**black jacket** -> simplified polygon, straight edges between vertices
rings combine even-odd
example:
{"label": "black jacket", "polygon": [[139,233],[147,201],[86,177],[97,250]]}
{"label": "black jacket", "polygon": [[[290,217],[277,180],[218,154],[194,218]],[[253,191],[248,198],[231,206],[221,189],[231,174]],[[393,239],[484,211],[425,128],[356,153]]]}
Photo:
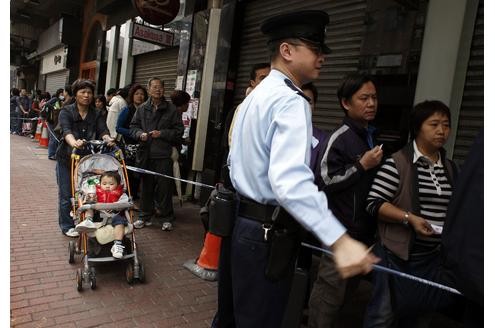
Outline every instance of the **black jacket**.
{"label": "black jacket", "polygon": [[57,150],[57,159],[63,163],[69,162],[72,149],[65,141],[65,137],[69,134],[72,134],[76,140],[81,139],[89,140],[100,139],[105,135],[110,135],[104,118],[98,114],[95,108],[90,106],[89,110],[84,120],[83,120],[78,111],[75,102],[63,108],[60,112],[58,118],[62,134],[61,141]]}
{"label": "black jacket", "polygon": [[138,108],[130,124],[131,133],[132,137],[138,141],[141,134],[145,132],[147,133],[153,130],[159,130],[161,134],[159,138],[154,139],[148,138],[147,142],[140,141],[141,144],[149,147],[149,158],[153,159],[164,158],[170,158],[172,151],[172,147],[181,144],[184,128],[181,117],[173,104],[164,99],[158,107],[155,113],[153,110],[153,106],[150,98]]}
{"label": "black jacket", "polygon": [[[317,184],[326,194],[328,201],[328,205],[334,214],[346,228],[351,236],[366,243],[373,243],[376,230],[376,221],[365,211],[366,198],[376,172],[376,168],[366,171],[358,161],[370,148],[367,142],[367,131],[346,116],[343,121],[343,125],[332,133],[322,153],[321,166],[321,174],[316,177]],[[373,141],[376,145],[376,140],[373,135]]]}
{"label": "black jacket", "polygon": [[482,130],[474,142],[461,170],[450,201],[442,235],[443,264],[448,271],[452,272],[455,285],[468,299],[480,305],[484,305],[484,211],[484,131]]}

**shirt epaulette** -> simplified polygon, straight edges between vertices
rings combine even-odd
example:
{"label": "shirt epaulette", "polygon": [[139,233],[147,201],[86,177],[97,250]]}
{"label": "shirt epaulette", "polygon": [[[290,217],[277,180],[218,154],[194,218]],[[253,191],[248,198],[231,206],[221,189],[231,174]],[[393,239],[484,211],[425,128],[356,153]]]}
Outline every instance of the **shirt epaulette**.
{"label": "shirt epaulette", "polygon": [[295,91],[298,95],[302,96],[306,101],[310,102],[310,98],[305,95],[301,90],[296,87],[290,79],[286,78],[285,77],[284,81],[288,87]]}

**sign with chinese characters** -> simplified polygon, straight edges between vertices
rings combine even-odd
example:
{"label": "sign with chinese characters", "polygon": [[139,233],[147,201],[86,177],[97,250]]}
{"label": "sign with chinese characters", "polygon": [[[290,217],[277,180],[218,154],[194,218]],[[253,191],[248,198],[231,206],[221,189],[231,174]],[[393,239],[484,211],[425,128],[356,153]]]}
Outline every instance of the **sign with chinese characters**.
{"label": "sign with chinese characters", "polygon": [[180,7],[180,0],[133,0],[133,3],[141,18],[142,18],[147,22],[154,25],[163,25],[168,23],[172,21],[177,15],[179,11]]}
{"label": "sign with chinese characters", "polygon": [[174,34],[170,32],[165,31],[134,23],[132,25],[132,38],[138,39],[152,43],[162,46],[172,46],[173,44]]}
{"label": "sign with chinese characters", "polygon": [[47,53],[42,57],[42,65],[41,74],[46,74],[64,69],[66,68],[66,64],[67,50],[65,47],[62,47]]}

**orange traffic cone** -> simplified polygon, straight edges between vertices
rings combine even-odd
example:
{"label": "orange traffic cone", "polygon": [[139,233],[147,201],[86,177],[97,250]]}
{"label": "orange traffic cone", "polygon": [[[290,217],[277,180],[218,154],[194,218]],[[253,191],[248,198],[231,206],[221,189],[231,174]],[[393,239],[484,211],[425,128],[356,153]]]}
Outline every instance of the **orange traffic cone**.
{"label": "orange traffic cone", "polygon": [[196,261],[192,260],[187,261],[183,266],[188,269],[194,274],[199,277],[205,280],[213,281],[217,281],[217,274],[219,259],[221,242],[221,238],[208,232],[207,232],[205,237],[204,244],[199,257]]}
{"label": "orange traffic cone", "polygon": [[42,129],[42,121],[43,123],[42,119],[39,119],[37,123],[37,126],[35,135],[34,140],[39,141],[41,137]]}
{"label": "orange traffic cone", "polygon": [[42,124],[42,131],[39,143],[40,148],[41,147],[48,147],[49,142],[48,133],[48,128],[46,122],[43,121]]}

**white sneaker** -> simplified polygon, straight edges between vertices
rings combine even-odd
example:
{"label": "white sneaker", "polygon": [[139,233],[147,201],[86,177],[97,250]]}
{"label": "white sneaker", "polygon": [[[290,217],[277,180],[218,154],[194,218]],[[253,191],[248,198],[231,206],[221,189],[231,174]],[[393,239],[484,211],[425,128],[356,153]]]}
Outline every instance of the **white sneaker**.
{"label": "white sneaker", "polygon": [[173,230],[173,226],[171,222],[164,222],[162,226],[162,230],[165,231],[171,231]]}
{"label": "white sneaker", "polygon": [[111,249],[112,256],[115,258],[120,259],[123,257],[123,253],[124,253],[125,246],[121,244],[114,243]]}
{"label": "white sneaker", "polygon": [[77,225],[76,224],[75,230],[78,232],[91,232],[96,230],[97,228],[95,224],[93,223],[91,219],[88,218],[86,219]]}
{"label": "white sneaker", "polygon": [[139,219],[137,220],[133,223],[133,224],[136,229],[140,229],[144,227],[145,225],[144,221],[140,219]]}
{"label": "white sneaker", "polygon": [[79,233],[73,228],[70,228],[69,230],[65,232],[65,235],[72,238],[76,238],[79,237]]}

